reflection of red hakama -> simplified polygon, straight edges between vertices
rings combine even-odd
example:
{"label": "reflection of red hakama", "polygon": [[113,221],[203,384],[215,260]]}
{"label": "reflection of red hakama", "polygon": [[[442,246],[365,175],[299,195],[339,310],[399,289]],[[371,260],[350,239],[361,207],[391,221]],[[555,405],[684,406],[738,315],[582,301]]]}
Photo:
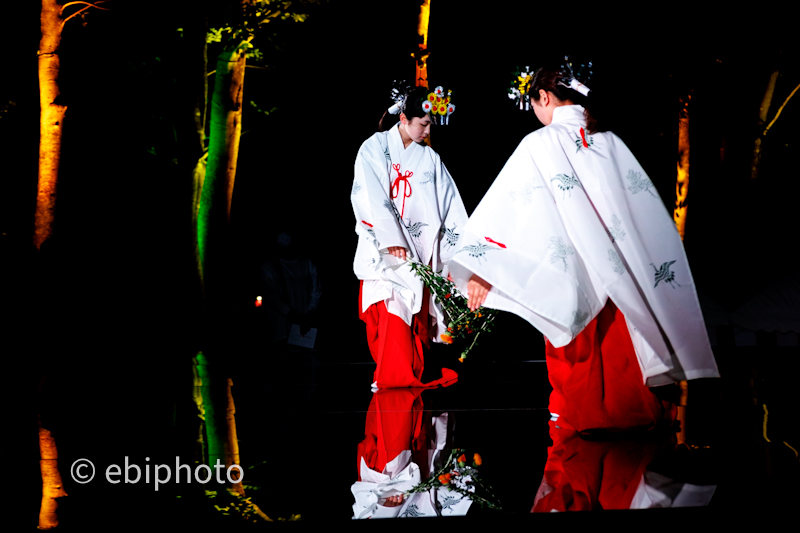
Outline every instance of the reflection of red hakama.
{"label": "reflection of red hakama", "polygon": [[385,466],[405,450],[411,450],[412,460],[422,469],[421,474],[427,478],[428,427],[430,423],[430,412],[424,417],[423,405],[420,396],[422,389],[408,390],[380,390],[373,395],[366,418],[364,434],[366,438],[358,445],[357,460],[357,471],[360,479],[360,470],[362,457],[368,467],[377,472],[382,473]]}
{"label": "reflection of red hakama", "polygon": [[579,434],[569,429],[555,427],[562,422],[550,421],[550,434],[553,444],[548,450],[548,457],[542,482],[531,512],[573,511],[607,509],[629,509],[644,473],[661,447],[671,448],[675,441],[638,440],[595,442],[582,439]]}
{"label": "reflection of red hakama", "polygon": [[549,377],[553,390],[550,397],[549,411],[559,415],[557,424],[580,432],[595,429],[627,430],[650,427],[659,422],[672,419],[674,415],[668,404],[660,402],[645,384],[624,316],[610,299],[601,311],[567,346],[555,348],[546,340],[546,359]]}
{"label": "reflection of red hakama", "polygon": [[424,355],[423,350],[430,347],[429,293],[426,287],[423,296],[422,308],[413,318],[411,326],[407,325],[402,318],[388,312],[384,302],[373,303],[365,312],[361,312],[362,281],[360,285],[359,298],[359,318],[366,323],[367,336],[370,352],[376,364],[374,379],[379,389],[390,388],[413,387],[431,388],[450,385],[457,380],[457,373],[447,368],[442,369],[442,378],[425,384],[420,381],[424,367]]}

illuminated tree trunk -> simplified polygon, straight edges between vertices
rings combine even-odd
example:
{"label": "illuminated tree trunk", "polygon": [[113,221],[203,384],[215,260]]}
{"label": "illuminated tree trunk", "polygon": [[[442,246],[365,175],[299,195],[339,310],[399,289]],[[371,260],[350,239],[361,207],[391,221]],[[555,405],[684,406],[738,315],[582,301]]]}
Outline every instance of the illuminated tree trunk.
{"label": "illuminated tree trunk", "polygon": [[418,46],[418,51],[413,55],[416,60],[416,65],[415,86],[422,87],[428,88],[428,84],[427,61],[429,54],[427,50],[428,28],[430,12],[430,0],[424,0],[420,7],[420,13],[418,19],[418,26],[417,31],[422,40]]}
{"label": "illuminated tree trunk", "polygon": [[[208,159],[201,197],[198,221],[198,242],[202,268],[206,307],[208,354],[202,358],[203,403],[206,413],[206,437],[209,464],[213,466],[218,459],[227,466],[239,462],[233,404],[229,380],[223,377],[221,365],[225,345],[224,332],[226,316],[225,310],[228,288],[228,236],[232,195],[233,191],[241,130],[243,82],[245,63],[244,48],[239,46],[221,53],[217,61],[214,89],[212,94]],[[240,481],[231,487],[240,494],[244,492]],[[223,419],[222,405],[228,406]]]}
{"label": "illuminated tree trunk", "polygon": [[35,216],[34,244],[38,250],[44,241],[52,235],[56,200],[56,188],[60,163],[63,123],[67,106],[59,101],[60,90],[58,84],[60,65],[59,50],[62,32],[62,7],[54,0],[42,0],[41,21],[41,35],[38,53],[38,70],[40,101],[40,129],[37,198]]}
{"label": "illuminated tree trunk", "polygon": [[226,432],[225,425],[217,408],[220,403],[215,394],[216,384],[213,369],[203,352],[199,352],[196,356],[197,364],[197,369],[201,383],[201,393],[206,432],[206,437],[205,441],[207,462],[213,469],[218,459],[222,465],[226,460],[225,446],[226,438]]}
{"label": "illuminated tree trunk", "polygon": [[691,99],[691,92],[686,98],[682,98],[683,107],[680,113],[678,133],[678,159],[677,168],[676,199],[674,213],[674,219],[678,231],[682,240],[684,239],[686,230],[686,222],[688,207],[689,173],[690,151],[689,124],[690,115],[688,106]]}
{"label": "illuminated tree trunk", "polygon": [[[770,77],[759,111],[759,118],[758,125],[760,130],[762,129],[767,120],[769,110],[773,96],[776,83],[779,73],[776,69]],[[758,172],[762,151],[762,140],[763,134],[760,133],[756,140],[751,165],[751,179],[756,179],[758,176]]]}
{"label": "illuminated tree trunk", "polygon": [[[38,529],[51,529],[57,527],[59,523],[57,514],[58,498],[67,496],[58,467],[58,454],[55,440],[48,429],[43,428],[40,415],[38,422],[39,432],[40,466],[42,478],[42,499],[40,509]],[[44,381],[44,377],[39,384],[40,393]]]}
{"label": "illuminated tree trunk", "polygon": [[[228,378],[226,393],[227,399],[226,422],[227,433],[225,467],[230,468],[232,464],[240,465],[239,449],[238,442],[235,419],[235,407],[231,389],[233,385],[232,379]],[[237,480],[233,483],[232,490],[240,494],[244,495],[244,491],[239,470],[235,469],[231,471],[231,479]]]}
{"label": "illuminated tree trunk", "polygon": [[241,128],[243,81],[245,66],[245,54],[241,46],[231,51],[222,52],[217,60],[214,91],[212,95],[208,161],[202,190],[198,223],[198,241],[205,285],[207,295],[218,292],[217,284],[224,283],[224,276],[218,276],[226,257],[225,250],[237,161]]}

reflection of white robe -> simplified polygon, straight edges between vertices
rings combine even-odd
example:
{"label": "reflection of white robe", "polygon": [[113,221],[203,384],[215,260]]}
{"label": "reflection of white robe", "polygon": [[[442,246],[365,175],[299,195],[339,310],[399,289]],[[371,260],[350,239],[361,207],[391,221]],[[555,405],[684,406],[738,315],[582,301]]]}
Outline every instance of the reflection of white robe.
{"label": "reflection of white robe", "polygon": [[[455,184],[438,155],[429,147],[414,142],[405,149],[397,125],[386,132],[377,133],[363,143],[357,155],[351,199],[356,219],[356,232],[359,238],[354,263],[354,271],[359,280],[364,280],[361,305],[364,312],[373,303],[384,301],[389,312],[400,317],[410,326],[413,314],[420,312],[422,303],[423,283],[410,269],[408,263],[388,254],[386,249],[393,246],[403,246],[415,261],[428,265],[445,275],[460,232],[467,219],[467,214]],[[431,315],[437,319],[438,330],[433,338],[437,341],[446,328],[440,307],[431,298]],[[411,174],[407,181],[397,181],[398,172],[392,167],[398,164],[401,175]],[[396,198],[391,198],[395,183],[394,191]]]}
{"label": "reflection of white robe", "polygon": [[[353,519],[435,516],[461,516],[466,514],[473,501],[443,487],[409,495],[400,506],[388,507],[383,505],[386,498],[406,492],[421,482],[420,470],[418,465],[411,461],[411,450],[405,450],[386,465],[381,473],[370,469],[362,457],[360,465],[361,480],[350,486],[355,499],[353,507]],[[447,446],[447,427],[448,417],[445,413],[437,417],[433,417],[432,422],[431,448],[429,452],[429,471],[434,472],[441,460],[449,455],[450,450]]]}
{"label": "reflection of white robe", "polygon": [[484,306],[516,313],[540,330],[556,348],[566,345],[593,319],[610,297],[625,316],[645,381],[650,387],[684,379],[718,376],[688,263],[675,225],[647,175],[623,142],[611,132],[586,135],[582,106],[560,106],[554,110],[552,124],[525,136],[465,226],[449,271],[463,293],[473,272],[493,285]]}

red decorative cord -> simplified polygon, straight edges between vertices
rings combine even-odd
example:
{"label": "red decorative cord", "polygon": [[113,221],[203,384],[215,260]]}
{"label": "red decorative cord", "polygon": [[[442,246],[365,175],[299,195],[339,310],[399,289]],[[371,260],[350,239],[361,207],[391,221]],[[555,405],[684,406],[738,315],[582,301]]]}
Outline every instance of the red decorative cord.
{"label": "red decorative cord", "polygon": [[507,248],[507,246],[502,243],[498,242],[494,240],[489,237],[485,237],[485,239],[489,242],[496,244],[502,248]]}
{"label": "red decorative cord", "polygon": [[374,227],[373,225],[363,220],[361,222],[366,225],[370,227]]}
{"label": "red decorative cord", "polygon": [[404,210],[405,198],[411,197],[412,189],[408,179],[413,176],[413,172],[408,170],[407,169],[403,176],[400,171],[400,164],[393,164],[392,167],[398,174],[391,188],[391,198],[394,199],[398,197],[399,193],[399,185],[402,180],[404,183],[403,201],[401,209],[401,219],[404,215]]}
{"label": "red decorative cord", "polygon": [[588,148],[589,144],[588,146],[585,136],[584,129],[582,128],[580,128],[580,133],[583,145],[584,148]]}

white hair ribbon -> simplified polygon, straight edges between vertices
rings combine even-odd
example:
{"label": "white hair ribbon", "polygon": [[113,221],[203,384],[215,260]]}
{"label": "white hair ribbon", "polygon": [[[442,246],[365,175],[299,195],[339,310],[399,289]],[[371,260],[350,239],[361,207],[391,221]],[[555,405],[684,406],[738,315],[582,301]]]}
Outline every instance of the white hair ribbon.
{"label": "white hair ribbon", "polygon": [[576,79],[572,78],[569,83],[569,87],[585,96],[588,96],[590,89]]}

